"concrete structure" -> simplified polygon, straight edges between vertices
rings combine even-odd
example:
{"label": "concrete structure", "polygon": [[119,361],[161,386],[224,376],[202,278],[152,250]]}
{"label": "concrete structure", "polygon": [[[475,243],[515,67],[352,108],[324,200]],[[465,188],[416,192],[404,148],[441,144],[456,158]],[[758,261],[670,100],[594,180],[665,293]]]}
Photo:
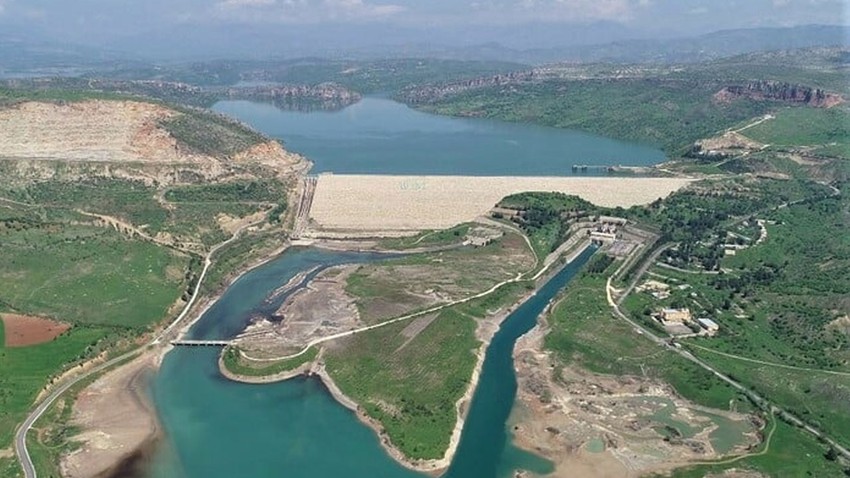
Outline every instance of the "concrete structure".
{"label": "concrete structure", "polygon": [[[390,235],[394,232],[412,233],[416,231],[447,228],[485,216],[505,197],[516,193],[533,191],[556,192],[578,196],[596,205],[608,207],[642,205],[664,197],[689,184],[693,180],[681,178],[552,177],[487,177],[431,176],[357,175],[320,174],[318,180],[309,213],[311,233],[358,232],[368,233],[372,236]],[[620,225],[611,223],[607,227],[616,229]]]}
{"label": "concrete structure", "polygon": [[622,226],[626,225],[629,221],[627,219],[618,217],[610,216],[599,216],[598,222],[605,224],[609,224],[613,225]]}
{"label": "concrete structure", "polygon": [[662,310],[660,314],[661,321],[664,325],[673,324],[684,324],[692,321],[691,313],[689,309],[678,309],[668,308]]}
{"label": "concrete structure", "polygon": [[711,319],[707,318],[699,318],[697,320],[700,326],[710,332],[717,332],[719,329],[719,325]]}
{"label": "concrete structure", "polygon": [[614,242],[617,238],[616,234],[607,232],[595,231],[591,231],[590,237],[593,242],[600,243],[605,243]]}

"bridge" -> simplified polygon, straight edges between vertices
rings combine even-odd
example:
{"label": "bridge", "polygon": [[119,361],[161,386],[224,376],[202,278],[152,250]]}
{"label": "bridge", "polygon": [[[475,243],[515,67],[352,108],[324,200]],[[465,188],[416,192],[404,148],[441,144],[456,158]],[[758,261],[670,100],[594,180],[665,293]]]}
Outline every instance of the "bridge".
{"label": "bridge", "polygon": [[230,345],[232,341],[222,340],[176,340],[171,342],[171,345],[176,346],[191,346],[222,347]]}

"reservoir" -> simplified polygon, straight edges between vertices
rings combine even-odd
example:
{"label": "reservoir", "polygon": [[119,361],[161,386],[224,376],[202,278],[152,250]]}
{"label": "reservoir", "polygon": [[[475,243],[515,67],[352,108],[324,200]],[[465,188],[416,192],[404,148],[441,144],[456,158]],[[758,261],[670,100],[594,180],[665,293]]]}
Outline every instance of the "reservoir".
{"label": "reservoir", "polygon": [[[374,432],[359,422],[355,415],[334,401],[317,379],[298,379],[275,384],[251,385],[228,381],[217,372],[217,349],[187,347],[174,349],[166,355],[150,391],[165,433],[164,443],[157,451],[145,475],[149,478],[205,477],[372,478],[408,478],[424,476],[404,468],[387,455]],[[223,102],[216,105],[218,111],[230,114],[285,142],[288,147],[315,162],[314,172],[503,175],[569,175],[572,163],[650,165],[665,159],[661,151],[580,133],[478,120],[445,118],[420,113],[386,99],[366,98],[361,103],[337,112],[285,112],[266,105],[243,102]],[[531,328],[552,297],[563,288],[592,256],[593,248],[585,251],[507,318],[488,348],[479,383],[473,397],[457,453],[446,475],[452,478],[506,478],[518,467],[542,475],[552,470],[549,462],[512,446],[506,423],[517,391],[511,351],[517,338]],[[187,339],[226,339],[241,331],[253,316],[275,310],[285,297],[267,298],[298,273],[319,266],[380,260],[378,255],[334,252],[294,247],[273,260],[240,277],[196,323]]]}
{"label": "reservoir", "polygon": [[[244,101],[222,101],[213,106],[214,110],[239,119],[268,135],[283,141],[287,149],[302,154],[315,163],[311,173],[468,175],[479,176],[563,176],[575,174],[571,167],[576,164],[595,166],[650,166],[666,160],[661,150],[580,132],[532,125],[508,123],[493,120],[454,118],[423,113],[389,99],[367,96],[358,103],[336,112],[317,111],[308,113],[281,110],[271,105]],[[591,170],[588,174],[601,174]]]}

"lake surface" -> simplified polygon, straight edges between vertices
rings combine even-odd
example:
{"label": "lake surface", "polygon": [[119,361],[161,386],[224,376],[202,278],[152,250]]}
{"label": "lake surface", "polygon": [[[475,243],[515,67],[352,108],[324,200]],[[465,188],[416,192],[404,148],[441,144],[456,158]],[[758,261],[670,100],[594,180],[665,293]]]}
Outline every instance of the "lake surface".
{"label": "lake surface", "polygon": [[[278,476],[296,478],[408,478],[424,476],[401,467],[384,452],[375,433],[359,422],[354,414],[336,403],[317,379],[299,379],[275,384],[251,385],[227,381],[217,370],[218,350],[202,348],[178,348],[168,353],[151,385],[151,393],[166,435],[166,443],[157,451],[146,474],[148,478],[197,477],[214,478]],[[444,118],[420,113],[386,99],[370,98],[339,112],[284,112],[270,106],[243,102],[220,102],[215,109],[242,119],[262,131],[285,141],[287,146],[314,161],[318,172],[501,175],[569,175],[572,163],[649,165],[665,159],[657,150],[573,132],[479,120]],[[517,467],[544,474],[552,470],[549,462],[514,447],[506,424],[517,391],[511,352],[516,338],[531,328],[556,292],[565,286],[594,252],[589,248],[507,318],[490,345],[457,452],[446,476],[453,478],[506,478]],[[377,255],[333,252],[296,248],[241,277],[201,318],[189,332],[190,339],[226,339],[240,332],[253,316],[273,312],[287,296],[269,297],[298,273],[320,266],[381,260]]]}
{"label": "lake surface", "polygon": [[478,175],[550,175],[561,176],[577,174],[572,171],[573,164],[609,166],[621,165],[642,166],[656,164],[665,160],[664,154],[658,149],[568,130],[487,120],[454,118],[423,113],[389,99],[366,97],[358,103],[336,112],[319,111],[308,113],[281,110],[269,104],[244,101],[221,101],[212,109],[239,119],[268,135],[282,140],[288,150],[301,153],[314,162],[313,172],[393,174]]}

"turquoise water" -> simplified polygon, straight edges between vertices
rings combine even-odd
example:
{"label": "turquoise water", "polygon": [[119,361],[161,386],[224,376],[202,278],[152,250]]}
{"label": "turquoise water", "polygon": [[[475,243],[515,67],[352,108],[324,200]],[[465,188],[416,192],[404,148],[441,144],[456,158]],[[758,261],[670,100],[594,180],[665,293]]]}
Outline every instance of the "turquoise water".
{"label": "turquoise water", "polygon": [[[224,379],[217,370],[218,349],[176,348],[168,354],[152,384],[152,395],[167,437],[167,442],[154,458],[149,477],[249,477],[282,476],[298,477],[381,476],[402,478],[420,476],[400,467],[381,449],[376,435],[357,420],[353,413],[337,404],[318,381],[305,379],[265,385],[241,384]],[[323,265],[374,260],[376,255],[326,252],[308,249],[293,249],[274,260],[248,273],[230,287],[222,297],[191,330],[189,336],[196,339],[217,339],[229,337],[240,331],[254,314],[273,311],[286,298],[285,294],[270,302],[265,299],[299,272]]]}
{"label": "turquoise water", "polygon": [[[167,355],[152,385],[152,394],[168,440],[154,459],[148,477],[235,477],[285,476],[294,478],[351,477],[376,477],[401,478],[421,476],[398,465],[381,448],[376,435],[358,421],[355,415],[335,402],[317,380],[303,379],[264,385],[241,384],[224,379],[217,370],[217,349],[177,348]],[[458,452],[446,476],[458,478],[506,477],[518,466],[541,474],[552,470],[547,461],[511,446],[505,424],[514,401],[516,382],[511,355],[515,340],[532,327],[552,296],[568,282],[593,253],[589,249],[547,283],[541,290],[508,317],[490,345],[462,436]],[[249,273],[235,283],[192,329],[190,336],[197,339],[227,338],[240,330],[253,314],[272,311],[285,299],[285,294],[270,303],[265,298],[299,272],[316,266],[377,259],[374,255],[332,253],[309,249],[294,249]]]}
{"label": "turquoise water", "polygon": [[453,118],[423,113],[388,99],[368,97],[358,103],[336,112],[315,112],[307,113],[280,110],[271,105],[244,101],[221,101],[212,108],[239,119],[269,135],[283,140],[289,150],[301,153],[315,163],[312,172],[395,174],[524,175],[571,175],[573,164],[646,166],[665,161],[664,153],[656,149],[569,130],[487,120]]}
{"label": "turquoise water", "polygon": [[[249,385],[227,381],[217,372],[217,350],[190,348],[170,351],[152,382],[151,393],[167,438],[145,473],[148,478],[195,477],[254,477],[277,476],[297,478],[375,477],[402,478],[422,476],[400,466],[383,451],[376,435],[330,397],[320,382],[308,378],[267,385]],[[569,174],[572,163],[650,165],[664,159],[659,151],[590,135],[530,126],[439,117],[420,113],[386,99],[370,98],[339,112],[286,113],[269,106],[243,102],[221,102],[215,107],[287,142],[288,147],[311,158],[319,172],[499,175]],[[457,454],[446,475],[453,478],[502,478],[518,467],[542,474],[552,470],[549,462],[512,446],[506,423],[517,391],[511,352],[516,338],[532,327],[552,296],[563,287],[593,253],[589,249],[551,280],[538,293],[509,316],[489,346],[479,385],[474,395]],[[207,339],[228,338],[241,331],[252,317],[274,311],[286,296],[266,299],[299,272],[333,264],[379,260],[377,255],[332,252],[293,248],[276,259],[248,273],[230,287],[190,331],[190,338]]]}
{"label": "turquoise water", "polygon": [[471,478],[508,477],[514,469],[522,468],[540,475],[554,471],[550,463],[511,445],[506,424],[515,400],[517,386],[513,358],[513,348],[517,339],[535,326],[538,317],[557,293],[564,288],[595,252],[595,247],[587,249],[545,284],[538,292],[509,315],[496,334],[488,348],[479,383],[474,395],[455,458],[445,476],[449,478]]}

